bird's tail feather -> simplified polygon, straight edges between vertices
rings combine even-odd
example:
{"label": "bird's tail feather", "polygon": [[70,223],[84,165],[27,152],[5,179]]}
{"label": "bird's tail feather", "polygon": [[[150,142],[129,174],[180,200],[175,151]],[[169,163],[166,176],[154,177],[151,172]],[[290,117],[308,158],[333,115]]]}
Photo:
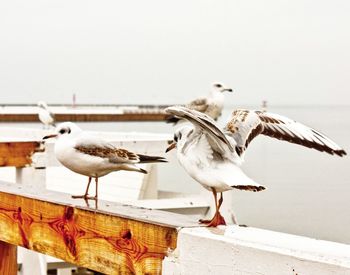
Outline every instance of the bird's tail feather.
{"label": "bird's tail feather", "polygon": [[141,163],[152,163],[163,162],[167,162],[167,161],[164,157],[156,156],[151,156],[139,154],[138,155],[140,162]]}
{"label": "bird's tail feather", "polygon": [[254,185],[235,185],[230,187],[232,187],[232,188],[241,190],[257,192],[262,191],[266,189],[264,186]]}
{"label": "bird's tail feather", "polygon": [[225,171],[223,174],[224,177],[226,174],[226,182],[229,182],[231,187],[235,189],[250,191],[257,192],[262,191],[266,189],[265,187],[257,183],[252,179],[247,176],[241,169],[240,167],[234,166],[230,166],[230,168],[229,169],[225,169]]}

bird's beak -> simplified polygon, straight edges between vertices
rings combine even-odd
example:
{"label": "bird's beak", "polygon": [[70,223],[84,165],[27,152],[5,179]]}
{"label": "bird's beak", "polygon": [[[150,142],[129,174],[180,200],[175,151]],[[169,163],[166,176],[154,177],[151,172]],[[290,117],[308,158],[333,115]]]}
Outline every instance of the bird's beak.
{"label": "bird's beak", "polygon": [[52,134],[50,135],[44,136],[42,139],[44,140],[52,138],[57,137],[57,134]]}
{"label": "bird's beak", "polygon": [[226,88],[224,89],[223,90],[223,91],[232,92],[234,91],[230,88]]}
{"label": "bird's beak", "polygon": [[173,149],[177,147],[176,146],[177,143],[173,141],[170,145],[166,150],[165,152],[167,153]]}

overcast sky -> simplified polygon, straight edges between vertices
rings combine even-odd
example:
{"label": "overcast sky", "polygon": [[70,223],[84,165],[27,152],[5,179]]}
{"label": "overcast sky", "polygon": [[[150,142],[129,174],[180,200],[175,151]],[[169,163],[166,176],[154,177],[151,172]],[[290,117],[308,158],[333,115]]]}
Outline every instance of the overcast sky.
{"label": "overcast sky", "polygon": [[271,104],[350,104],[350,1],[326,0],[238,0],[195,0],[101,1],[77,0],[9,1],[1,0],[0,5],[0,81],[1,103],[31,103],[42,99],[52,103],[69,103],[75,91],[79,103],[179,103],[208,92],[213,81],[221,81],[232,87],[237,93],[226,98],[234,104],[257,104],[266,98]]}

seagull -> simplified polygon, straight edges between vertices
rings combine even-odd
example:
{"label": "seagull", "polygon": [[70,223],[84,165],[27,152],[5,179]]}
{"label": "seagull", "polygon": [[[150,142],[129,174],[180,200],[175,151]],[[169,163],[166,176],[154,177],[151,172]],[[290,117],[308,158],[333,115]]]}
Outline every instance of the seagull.
{"label": "seagull", "polygon": [[[212,90],[210,94],[204,97],[200,97],[192,101],[186,105],[187,108],[195,110],[204,113],[208,115],[216,121],[221,116],[224,104],[224,92],[233,92],[233,90],[220,83],[214,83],[212,86]],[[170,116],[167,120],[167,123],[172,123],[176,124],[180,119],[174,116]]]}
{"label": "seagull", "polygon": [[[274,138],[305,146],[319,151],[337,155],[341,157],[347,153],[334,142],[324,135],[317,131],[302,124],[282,116],[266,112],[247,110],[238,110],[234,111],[225,127],[221,129],[216,125],[215,121],[205,114],[180,106],[174,106],[166,109],[166,112],[179,118],[187,120],[191,123],[177,129],[174,134],[174,139],[166,151],[167,152],[177,147],[177,157],[180,163],[191,177],[201,184],[205,188],[213,193],[216,207],[216,211],[214,217],[210,220],[201,220],[198,222],[206,224],[210,227],[227,224],[219,212],[223,199],[223,192],[228,190],[237,189],[257,192],[265,189],[265,187],[257,183],[248,177],[239,167],[243,162],[245,152],[248,146],[253,139],[260,134]],[[217,202],[217,193],[220,193],[220,198]]]}
{"label": "seagull", "polygon": [[[111,172],[121,170],[134,171],[147,174],[147,171],[137,166],[136,164],[160,162],[167,162],[163,157],[143,155],[134,153],[122,148],[118,148],[106,141],[95,136],[91,136],[84,132],[75,124],[71,122],[64,122],[57,126],[54,134],[43,137],[44,140],[51,138],[57,138],[54,149],[55,155],[61,164],[74,172],[88,177],[88,184],[84,195],[72,196],[72,198],[94,199],[98,200],[98,178],[106,175]],[[89,188],[92,178],[95,178],[96,192],[94,197],[88,195]]]}
{"label": "seagull", "polygon": [[44,127],[48,127],[52,126],[55,127],[55,118],[53,113],[49,111],[48,106],[44,101],[40,101],[36,104],[39,108],[38,114],[39,118],[39,119],[44,125]]}

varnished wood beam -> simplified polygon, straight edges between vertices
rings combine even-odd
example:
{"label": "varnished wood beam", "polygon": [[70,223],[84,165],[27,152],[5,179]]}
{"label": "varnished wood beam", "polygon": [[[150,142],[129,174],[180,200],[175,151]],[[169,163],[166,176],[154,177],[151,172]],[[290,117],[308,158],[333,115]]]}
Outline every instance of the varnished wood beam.
{"label": "varnished wood beam", "polygon": [[17,273],[17,246],[0,241],[0,274],[12,275],[16,275]]}
{"label": "varnished wood beam", "polygon": [[108,274],[160,274],[162,262],[168,251],[175,249],[177,240],[177,232],[180,227],[198,226],[190,218],[177,214],[128,206],[110,202],[100,201],[95,206],[94,202],[90,202],[90,206],[86,205],[85,201],[71,199],[70,195],[41,189],[0,182],[0,240],[14,245],[18,245],[65,260],[74,264]]}
{"label": "varnished wood beam", "polygon": [[32,163],[32,159],[31,158],[34,152],[39,152],[44,150],[42,147],[40,142],[32,141],[19,141],[17,142],[0,142],[0,166],[7,166],[22,167],[28,165]]}

